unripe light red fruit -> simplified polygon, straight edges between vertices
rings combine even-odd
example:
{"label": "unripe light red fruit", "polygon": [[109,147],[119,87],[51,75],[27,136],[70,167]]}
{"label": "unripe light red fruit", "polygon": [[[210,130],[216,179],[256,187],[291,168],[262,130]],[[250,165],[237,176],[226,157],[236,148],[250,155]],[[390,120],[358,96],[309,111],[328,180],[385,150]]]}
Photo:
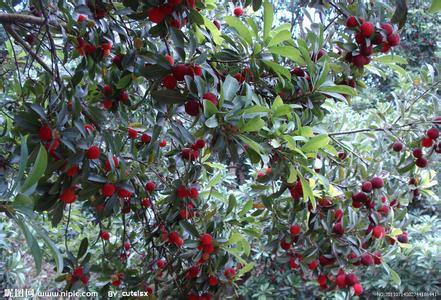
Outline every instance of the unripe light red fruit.
{"label": "unripe light red fruit", "polygon": [[421,146],[425,148],[429,148],[433,146],[434,142],[433,141],[430,137],[424,137],[421,141]]}
{"label": "unripe light red fruit", "polygon": [[213,239],[211,235],[212,234],[206,233],[200,236],[200,244],[205,246],[206,245],[210,245],[212,243]]}
{"label": "unripe light red fruit", "polygon": [[109,232],[107,231],[102,231],[100,235],[100,237],[104,240],[109,240],[110,236]]}
{"label": "unripe light red fruit", "polygon": [[209,101],[215,106],[219,105],[218,104],[218,99],[216,95],[212,93],[208,92],[203,95],[203,99],[205,99]]}
{"label": "unripe light red fruit", "polygon": [[403,147],[403,144],[399,142],[395,142],[392,146],[392,147],[395,152],[399,152],[402,151]]}
{"label": "unripe light red fruit", "polygon": [[44,125],[40,127],[38,132],[40,140],[43,141],[50,141],[52,138],[52,130],[48,125]]}
{"label": "unripe light red fruit", "polygon": [[359,283],[357,283],[353,285],[354,293],[354,294],[358,296],[362,294],[363,293],[363,289],[361,284]]}
{"label": "unripe light red fruit", "polygon": [[375,32],[375,28],[373,24],[370,22],[364,22],[360,27],[360,31],[364,37],[369,37]]}
{"label": "unripe light red fruit", "polygon": [[372,234],[375,238],[380,239],[384,237],[385,235],[385,230],[382,226],[378,225],[376,226],[375,226],[372,232]]}
{"label": "unripe light red fruit", "polygon": [[150,21],[157,24],[162,22],[164,20],[165,16],[163,9],[162,9],[159,7],[153,7],[148,10],[147,14]]}
{"label": "unripe light red fruit", "polygon": [[391,35],[392,34],[394,30],[392,25],[389,23],[383,23],[382,25],[381,23],[381,28],[385,31],[387,35]]}
{"label": "unripe light red fruit", "polygon": [[433,127],[428,130],[427,129],[426,135],[430,138],[434,140],[436,140],[439,136],[439,130],[437,128]]}
{"label": "unripe light red fruit", "polygon": [[128,137],[131,139],[136,139],[138,134],[136,130],[131,128],[128,128]]}
{"label": "unripe light red fruit", "polygon": [[374,263],[373,257],[368,253],[366,253],[361,256],[361,262],[362,264],[367,266],[375,264]]}
{"label": "unripe light red fruit", "polygon": [[373,189],[379,189],[383,187],[384,186],[384,182],[382,178],[378,177],[373,177],[370,182],[371,182]]}
{"label": "unripe light red fruit", "polygon": [[150,181],[151,182],[147,182],[145,186],[146,191],[150,193],[154,192],[156,188],[156,184],[154,182]]}
{"label": "unripe light red fruit", "polygon": [[242,16],[244,12],[242,8],[240,7],[236,7],[233,12],[236,17],[238,17]]}
{"label": "unripe light red fruit", "polygon": [[61,195],[60,194],[60,198],[64,203],[69,204],[70,204],[76,201],[77,196],[76,196],[74,188],[70,187],[70,188],[65,189]]}
{"label": "unripe light red fruit", "polygon": [[[112,169],[112,167],[109,160],[107,159],[105,162],[104,166],[104,170],[107,172],[110,172]],[[119,161],[117,157],[115,156],[113,156],[113,164],[115,168],[116,169],[117,169],[119,165]]]}
{"label": "unripe light red fruit", "polygon": [[415,163],[417,167],[418,166],[420,168],[424,168],[428,166],[428,162],[427,159],[426,159],[422,157],[420,158],[418,158]]}
{"label": "unripe light red fruit", "polygon": [[290,231],[291,235],[294,235],[295,236],[300,234],[301,230],[301,226],[297,225],[291,225],[290,227]]}
{"label": "unripe light red fruit", "polygon": [[371,182],[369,181],[367,181],[363,183],[361,189],[362,187],[362,191],[366,193],[368,193],[372,192],[373,186]]}
{"label": "unripe light red fruit", "polygon": [[200,103],[196,100],[190,100],[185,103],[185,110],[188,115],[193,116],[198,116],[200,112]]}
{"label": "unripe light red fruit", "polygon": [[393,47],[399,45],[400,43],[400,37],[398,33],[394,33],[390,35],[387,38],[387,39],[389,46]]}
{"label": "unripe light red fruit", "polygon": [[110,183],[105,183],[101,189],[101,191],[102,195],[106,197],[110,197],[114,194],[116,189],[114,185]]}
{"label": "unripe light red fruit", "polygon": [[344,228],[343,224],[340,222],[336,223],[333,227],[333,232],[338,235],[343,235],[345,231]]}
{"label": "unripe light red fruit", "polygon": [[208,278],[208,284],[213,287],[218,285],[218,280],[216,276],[210,275]]}
{"label": "unripe light red fruit", "polygon": [[358,26],[358,22],[355,16],[350,16],[346,21],[346,26],[350,28],[354,28]]}
{"label": "unripe light red fruit", "polygon": [[99,147],[95,146],[91,146],[86,152],[86,157],[89,159],[96,159],[100,157],[101,151]]}
{"label": "unripe light red fruit", "polygon": [[166,76],[165,76],[162,81],[162,85],[166,88],[168,89],[172,89],[172,90],[176,88],[177,86],[177,81],[174,76],[175,75],[170,74]]}
{"label": "unripe light red fruit", "polygon": [[113,91],[111,86],[107,84],[105,86],[104,84],[103,90],[104,91],[102,91],[104,95],[108,97],[112,95]]}

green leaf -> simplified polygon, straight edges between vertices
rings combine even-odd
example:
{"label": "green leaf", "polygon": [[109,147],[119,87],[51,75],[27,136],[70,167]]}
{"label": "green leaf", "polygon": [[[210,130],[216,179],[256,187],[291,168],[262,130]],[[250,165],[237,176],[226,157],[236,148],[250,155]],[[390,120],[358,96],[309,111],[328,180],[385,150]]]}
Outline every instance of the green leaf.
{"label": "green leaf", "polygon": [[237,274],[237,276],[238,278],[242,276],[246,273],[252,270],[254,267],[256,263],[254,262],[250,262],[252,263],[249,263],[245,265],[241,268]]}
{"label": "green leaf", "polygon": [[14,216],[13,218],[23,233],[30,251],[34,259],[36,270],[37,275],[41,272],[42,258],[43,253],[42,252],[40,246],[39,246],[37,241],[29,229],[28,226],[22,218],[21,216]]}
{"label": "green leaf", "polygon": [[298,173],[298,177],[299,177],[301,182],[303,193],[303,198],[310,201],[313,208],[315,209],[316,205],[315,197],[314,196],[311,188],[308,181],[306,181],[302,175],[303,174]]}
{"label": "green leaf", "polygon": [[47,153],[45,148],[41,145],[34,164],[33,167],[23,185],[20,190],[22,194],[23,193],[24,193],[37,183],[38,181],[44,173],[46,169],[47,165]]}
{"label": "green leaf", "polygon": [[221,45],[223,41],[223,39],[221,36],[220,32],[216,26],[214,25],[212,21],[205,17],[204,18],[204,25],[210,32],[214,42],[217,45]]}
{"label": "green leaf", "polygon": [[225,216],[229,215],[237,205],[237,201],[234,195],[232,194],[230,194],[228,201],[228,206],[226,211]]}
{"label": "green leaf", "polygon": [[294,183],[296,181],[297,177],[297,172],[293,165],[289,165],[289,175],[287,179],[287,183]]}
{"label": "green leaf", "polygon": [[239,216],[244,216],[248,211],[252,209],[253,205],[253,200],[251,199],[247,201],[242,209],[239,213]]}
{"label": "green leaf", "polygon": [[289,31],[283,30],[285,31],[280,31],[272,38],[268,44],[268,47],[271,47],[279,44],[290,39],[291,38],[291,34]]}
{"label": "green leaf", "polygon": [[432,0],[431,7],[429,8],[429,12],[432,13],[436,13],[440,11],[441,11],[441,0]]}
{"label": "green leaf", "polygon": [[333,86],[323,86],[319,87],[318,91],[323,92],[328,92],[335,93],[344,94],[352,96],[358,95],[355,89],[349,86],[345,85],[335,85]]}
{"label": "green leaf", "polygon": [[219,172],[215,175],[214,175],[208,183],[207,186],[209,188],[211,188],[217,185],[222,180],[223,176],[222,172]]}
{"label": "green leaf", "polygon": [[231,16],[228,16],[223,19],[227,22],[229,26],[233,27],[244,40],[250,45],[252,45],[252,37],[251,33],[247,27],[241,22],[239,18]]}
{"label": "green leaf", "polygon": [[262,118],[257,116],[257,117],[254,118],[250,120],[243,126],[242,131],[247,132],[255,132],[260,130],[265,124],[265,123]]}
{"label": "green leaf", "polygon": [[258,154],[261,155],[261,146],[253,140],[243,135],[239,135],[239,138],[253,150]]}
{"label": "green leaf", "polygon": [[179,224],[180,224],[182,228],[195,237],[199,237],[200,235],[197,230],[195,226],[187,221],[185,220],[181,220]]}
{"label": "green leaf", "polygon": [[160,104],[182,104],[186,102],[186,96],[177,91],[173,90],[159,90],[151,92],[151,96]]}
{"label": "green leaf", "polygon": [[225,80],[223,84],[223,91],[224,99],[227,100],[232,100],[235,96],[240,87],[240,86],[237,80],[233,77],[229,75],[228,75]]}
{"label": "green leaf", "polygon": [[300,51],[296,48],[291,46],[280,46],[276,47],[273,47],[268,50],[273,54],[278,55],[285,57],[294,62],[300,65],[305,65],[305,62],[302,56]]}
{"label": "green leaf", "polygon": [[190,9],[190,20],[193,21],[191,22],[199,25],[203,25],[204,24],[204,20],[201,14],[194,9]]}
{"label": "green leaf", "polygon": [[309,140],[309,141],[305,143],[301,150],[304,152],[314,152],[328,145],[329,141],[329,137],[326,135],[318,135],[313,137]]}
{"label": "green leaf", "polygon": [[28,196],[24,194],[19,193],[14,199],[13,203],[13,207],[17,210],[27,215],[28,215],[32,214],[34,206],[34,201]]}
{"label": "green leaf", "polygon": [[79,259],[85,255],[87,251],[88,247],[88,239],[86,238],[84,238],[81,242],[78,252],[77,257],[77,259]]}
{"label": "green leaf", "polygon": [[408,63],[406,59],[401,56],[397,55],[385,55],[381,56],[373,58],[374,61],[385,64],[397,63],[400,64],[406,64]]}
{"label": "green leaf", "polygon": [[274,16],[274,12],[272,4],[268,3],[270,2],[266,0],[264,3],[264,29],[263,31],[264,35],[264,39],[266,39],[268,37],[271,30]]}
{"label": "green leaf", "polygon": [[57,272],[59,275],[62,272],[64,263],[63,262],[63,258],[57,247],[52,241],[49,237],[49,233],[43,228],[39,225],[35,223],[33,223],[33,228],[36,232],[41,238],[45,244],[49,249],[53,258],[55,259]]}
{"label": "green leaf", "polygon": [[128,74],[121,78],[116,85],[116,88],[122,90],[120,89],[125,89],[130,83],[132,79],[132,74]]}
{"label": "green leaf", "polygon": [[291,74],[289,70],[276,63],[272,61],[264,60],[262,60],[262,62],[275,72],[277,75],[281,75],[288,79],[289,80],[291,80]]}
{"label": "green leaf", "polygon": [[218,114],[218,108],[210,101],[205,99],[204,98],[203,103],[204,114],[206,118],[210,118],[211,116],[216,114],[217,112]]}

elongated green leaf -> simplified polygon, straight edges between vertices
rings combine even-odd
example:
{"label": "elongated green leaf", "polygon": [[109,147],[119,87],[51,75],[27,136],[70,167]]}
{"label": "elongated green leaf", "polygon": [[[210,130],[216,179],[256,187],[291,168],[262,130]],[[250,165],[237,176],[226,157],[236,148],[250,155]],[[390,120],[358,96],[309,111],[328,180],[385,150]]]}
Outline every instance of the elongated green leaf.
{"label": "elongated green leaf", "polygon": [[290,39],[291,37],[291,33],[288,31],[286,30],[278,32],[273,38],[272,38],[268,44],[268,47],[272,47]]}
{"label": "elongated green leaf", "polygon": [[253,199],[252,201],[251,199],[247,201],[242,209],[239,213],[239,216],[241,216],[245,215],[248,211],[252,209],[253,205]]}
{"label": "elongated green leaf", "polygon": [[326,92],[335,93],[344,94],[352,96],[355,96],[357,93],[355,89],[349,86],[345,85],[336,85],[334,86],[321,86],[318,90],[322,92]]}
{"label": "elongated green leaf", "polygon": [[237,80],[233,77],[229,75],[228,75],[225,80],[223,84],[223,91],[224,99],[227,100],[232,100],[236,94],[240,87],[240,86]]}
{"label": "elongated green leaf", "polygon": [[380,63],[388,64],[395,63],[402,64],[406,64],[408,63],[406,59],[401,56],[397,55],[382,55],[384,56],[375,57],[373,60]]}
{"label": "elongated green leaf", "polygon": [[315,196],[314,198],[313,192],[310,186],[308,181],[306,181],[302,175],[303,174],[298,173],[298,177],[299,177],[301,182],[303,193],[303,197],[306,201],[306,199],[311,202],[311,204],[315,210],[316,205]]}
{"label": "elongated green leaf", "polygon": [[230,26],[234,28],[243,39],[250,45],[252,45],[252,35],[247,26],[242,23],[239,18],[231,16],[226,16],[225,19],[226,23]]}
{"label": "elongated green leaf", "polygon": [[47,153],[45,148],[41,145],[34,164],[29,174],[20,190],[22,192],[20,193],[25,193],[30,188],[35,185],[44,173],[46,169],[47,165]]}
{"label": "elongated green leaf", "polygon": [[43,253],[42,252],[40,246],[39,246],[37,241],[29,229],[28,226],[22,218],[21,216],[14,216],[14,219],[17,224],[23,233],[30,251],[34,259],[36,270],[37,275],[41,272],[42,258]]}
{"label": "elongated green leaf", "polygon": [[193,236],[195,237],[199,237],[199,234],[195,226],[187,221],[185,220],[181,220],[180,223],[181,227],[188,232]]}
{"label": "elongated green leaf", "polygon": [[265,124],[265,122],[259,117],[255,117],[247,122],[242,129],[245,132],[255,132],[260,130]]}
{"label": "elongated green leaf", "polygon": [[223,39],[221,36],[220,32],[216,26],[214,25],[212,21],[205,17],[204,18],[204,25],[210,32],[214,42],[217,45],[221,45],[223,41]]}
{"label": "elongated green leaf", "polygon": [[302,56],[300,51],[296,48],[291,46],[276,46],[278,47],[273,47],[268,50],[273,54],[278,55],[285,57],[294,62],[300,65],[305,65],[305,62]]}
{"label": "elongated green leaf", "polygon": [[285,77],[290,80],[291,80],[291,75],[289,70],[282,66],[272,61],[264,60],[262,60],[262,62],[278,75],[281,75]]}
{"label": "elongated green leaf", "polygon": [[266,39],[268,37],[271,30],[274,16],[274,12],[272,4],[268,3],[270,2],[266,0],[264,3],[264,39]]}
{"label": "elongated green leaf", "polygon": [[313,137],[300,149],[304,152],[314,152],[328,145],[329,141],[329,137],[326,135],[318,135]]}
{"label": "elongated green leaf", "polygon": [[49,234],[46,230],[39,225],[34,222],[32,224],[33,228],[41,239],[42,239],[44,243],[49,250],[56,263],[57,274],[61,274],[61,271],[62,273],[64,263],[63,262],[63,258],[60,252],[57,247],[51,239],[50,240]]}
{"label": "elongated green leaf", "polygon": [[230,194],[228,201],[228,206],[226,212],[226,216],[230,214],[234,209],[237,205],[237,201],[234,195],[232,194]]}
{"label": "elongated green leaf", "polygon": [[237,275],[237,277],[241,277],[242,276],[246,273],[252,270],[254,267],[256,263],[254,262],[250,262],[252,263],[249,263],[242,267],[239,271]]}
{"label": "elongated green leaf", "polygon": [[186,96],[177,91],[173,90],[159,90],[151,92],[151,96],[160,104],[183,104],[186,100]]}

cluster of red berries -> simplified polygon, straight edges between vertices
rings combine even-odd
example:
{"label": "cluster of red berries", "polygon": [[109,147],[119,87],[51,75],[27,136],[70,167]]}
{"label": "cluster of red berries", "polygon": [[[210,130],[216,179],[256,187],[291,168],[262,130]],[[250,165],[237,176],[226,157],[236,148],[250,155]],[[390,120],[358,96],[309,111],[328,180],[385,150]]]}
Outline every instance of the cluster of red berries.
{"label": "cluster of red berries", "polygon": [[54,152],[59,148],[60,144],[60,141],[56,134],[49,125],[45,124],[40,127],[38,131],[38,135],[44,146],[48,152],[54,159],[58,160],[58,156]]}
{"label": "cluster of red berries", "polygon": [[[426,131],[426,135],[421,139],[420,144],[422,148],[428,148],[433,149],[433,151],[437,153],[441,153],[441,142],[436,143],[438,138],[440,134],[438,129],[436,127],[432,127]],[[415,159],[415,165],[420,168],[426,168],[429,162],[427,158],[424,157],[423,149],[419,148],[414,148],[412,154]],[[405,146],[400,142],[396,142],[392,144],[392,149],[396,152],[401,152]]]}
{"label": "cluster of red berries", "polygon": [[[338,273],[335,278],[335,283],[338,288],[343,289],[348,288],[346,287],[351,286],[355,295],[359,296],[363,293],[363,289],[361,283],[360,285],[359,280],[357,276],[353,273],[346,274],[344,270],[342,268]],[[327,285],[328,283],[328,279],[331,279],[333,282],[333,278],[329,278],[325,275],[321,274],[322,275],[319,275],[317,280],[319,284],[320,287],[325,290],[329,287]]]}
{"label": "cluster of red berries", "polygon": [[[128,138],[133,139],[133,140],[138,138],[138,131],[132,128],[128,128],[128,133],[127,131],[128,137]],[[149,134],[145,133],[144,133],[139,137],[142,143],[147,144],[151,141],[151,137]]]}
{"label": "cluster of red berries", "polygon": [[376,204],[369,198],[367,194],[372,193],[374,189],[380,189],[384,186],[384,182],[382,178],[380,177],[373,177],[370,181],[366,181],[362,183],[361,187],[361,191],[353,194],[352,197],[352,206],[355,208],[360,208],[363,202],[368,208],[373,208]]}
{"label": "cluster of red berries", "polygon": [[213,239],[211,235],[212,234],[206,233],[202,235],[201,234],[199,241],[198,249],[202,251],[201,262],[204,262],[208,260],[210,255],[211,254],[215,251],[215,247],[213,243]]}
{"label": "cluster of red berries", "polygon": [[167,54],[166,58],[172,67],[171,70],[172,72],[164,77],[162,80],[162,85],[168,89],[176,89],[178,82],[181,82],[185,80],[185,76],[189,76],[191,77],[198,76],[202,76],[202,70],[201,66],[192,64],[178,64],[174,65],[173,58]]}
{"label": "cluster of red berries", "polygon": [[74,268],[71,276],[69,277],[68,277],[71,284],[73,284],[77,281],[79,280],[85,285],[87,285],[89,281],[90,276],[86,273],[84,273],[84,270],[82,266],[79,266]]}
{"label": "cluster of red berries", "polygon": [[175,18],[175,16],[179,16],[178,10],[186,5],[188,8],[195,9],[196,7],[196,3],[198,0],[185,0],[185,4],[183,0],[169,0],[167,3],[156,7],[152,7],[147,11],[148,19],[152,22],[156,24],[162,23],[164,21],[168,21],[170,26],[176,29],[180,29],[182,25],[184,25],[188,22],[188,18],[184,17],[181,22],[181,18]]}
{"label": "cluster of red berries", "polygon": [[103,58],[109,56],[111,52],[112,44],[111,42],[105,42],[100,45],[94,45],[90,43],[85,41],[83,38],[79,37],[77,39],[77,44],[76,49],[78,52],[80,56],[93,56],[100,48],[102,51]]}
{"label": "cluster of red berries", "polygon": [[346,54],[346,60],[358,67],[362,67],[370,63],[370,56],[376,52],[387,53],[391,47],[394,47],[400,44],[400,36],[394,29],[393,25],[389,23],[381,24],[380,28],[376,28],[374,24],[366,21],[362,18],[358,18],[354,16],[350,16],[346,21],[346,27],[355,32],[355,40],[357,45],[357,49]]}
{"label": "cluster of red berries", "polygon": [[195,161],[199,156],[201,148],[202,150],[205,146],[205,141],[202,139],[197,139],[196,142],[189,147],[185,148],[182,149],[181,154],[182,159],[186,160]]}
{"label": "cluster of red berries", "polygon": [[[194,100],[194,99],[186,102],[184,108],[185,106],[185,111],[188,115],[193,116],[198,116],[200,113],[202,109],[202,103],[198,100]],[[210,92],[208,92],[203,95],[203,100],[205,100],[209,101],[215,106],[217,106],[219,102],[218,97],[214,94]]]}
{"label": "cluster of red berries", "polygon": [[168,242],[176,246],[177,247],[182,247],[184,243],[184,241],[180,235],[177,231],[173,231],[168,234]]}
{"label": "cluster of red berries", "polygon": [[103,86],[102,91],[104,98],[102,102],[103,107],[108,110],[112,109],[115,103],[120,102],[127,105],[129,104],[129,97],[128,93],[124,90],[119,90],[113,89],[111,85],[107,84]]}

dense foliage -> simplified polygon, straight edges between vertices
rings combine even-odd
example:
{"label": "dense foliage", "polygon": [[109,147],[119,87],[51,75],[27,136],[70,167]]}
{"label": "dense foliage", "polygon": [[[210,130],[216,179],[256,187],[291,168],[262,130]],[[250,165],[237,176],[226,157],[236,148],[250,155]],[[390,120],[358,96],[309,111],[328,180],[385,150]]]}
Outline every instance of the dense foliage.
{"label": "dense foliage", "polygon": [[[416,20],[424,10],[409,14],[405,2],[393,7],[387,3],[325,2],[298,3],[291,11],[288,4],[267,1],[219,2],[214,0],[129,1],[29,1],[1,1],[5,63],[1,67],[3,74],[1,170],[1,213],[21,229],[34,260],[36,274],[42,271],[44,250],[50,252],[57,274],[51,274],[51,281],[62,282],[66,290],[89,289],[106,295],[109,290],[144,291],[152,298],[210,299],[241,295],[251,297],[311,297],[323,294],[357,297],[372,286],[416,288],[412,283],[415,265],[410,260],[439,254],[436,244],[439,220],[427,211],[439,209],[436,171],[439,166],[440,140],[439,94],[440,72],[436,57],[436,42],[415,54]],[[421,290],[426,291],[439,282],[439,263],[435,258],[418,269],[434,275]],[[425,248],[425,243],[408,244],[425,232],[433,247]],[[23,269],[19,255],[5,262]],[[18,275],[7,273],[7,282],[25,281]],[[435,0],[429,10],[436,12],[440,3]],[[426,217],[417,220],[418,208]],[[0,245],[1,254],[10,250]],[[426,27],[422,34],[431,36]]]}

